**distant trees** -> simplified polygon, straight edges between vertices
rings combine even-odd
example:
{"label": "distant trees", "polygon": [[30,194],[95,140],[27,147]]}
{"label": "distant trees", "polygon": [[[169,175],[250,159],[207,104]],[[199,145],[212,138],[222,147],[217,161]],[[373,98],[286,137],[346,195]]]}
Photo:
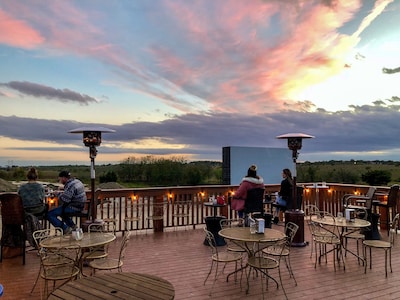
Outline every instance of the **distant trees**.
{"label": "distant trees", "polygon": [[100,183],[115,182],[117,182],[118,178],[117,174],[113,171],[109,171],[104,174],[105,175],[100,175],[99,180]]}
{"label": "distant trees", "polygon": [[216,183],[220,184],[222,179],[218,170],[222,168],[222,164],[213,162],[194,162],[188,163],[181,157],[172,157],[168,159],[164,158],[159,158],[152,156],[146,156],[146,157],[139,159],[132,157],[128,158],[118,165],[115,171],[122,182],[141,185],[154,186],[183,185],[194,185]]}
{"label": "distant trees", "polygon": [[391,174],[389,171],[385,170],[370,170],[361,176],[362,180],[366,182],[370,185],[388,185],[388,184],[391,180]]}
{"label": "distant trees", "polygon": [[[100,183],[117,182],[126,187],[138,187],[217,184],[222,184],[222,162],[214,161],[202,161],[188,162],[182,157],[161,158],[153,156],[148,156],[141,158],[130,157],[118,164],[96,165],[96,181]],[[400,182],[400,161],[337,161],[305,162],[297,165],[297,183],[320,182],[378,185],[386,186]],[[57,182],[58,174],[61,170],[69,170],[73,176],[78,178],[88,185],[91,181],[90,167],[82,165],[38,166],[40,181]],[[17,181],[26,180],[26,173],[29,167],[14,167],[0,168],[0,178],[9,181]]]}

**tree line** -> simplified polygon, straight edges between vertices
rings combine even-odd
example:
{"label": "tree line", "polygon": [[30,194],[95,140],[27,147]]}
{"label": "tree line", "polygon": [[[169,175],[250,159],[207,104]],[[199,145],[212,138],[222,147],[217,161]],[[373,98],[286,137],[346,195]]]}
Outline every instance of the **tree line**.
{"label": "tree line", "polygon": [[[142,158],[129,157],[118,164],[96,165],[96,183],[117,182],[126,187],[171,186],[222,184],[222,162],[214,161],[200,161],[188,162],[181,157],[161,158],[149,156]],[[400,163],[392,161],[340,161],[306,162],[297,165],[297,182],[318,182],[322,181],[336,183],[378,185],[387,186],[391,184],[400,182]],[[40,181],[57,182],[58,174],[60,170],[68,169],[73,175],[89,185],[90,181],[90,166],[67,165],[65,166],[38,166]],[[0,178],[11,181],[17,181],[26,180],[26,173],[29,167],[12,166],[0,169]]]}

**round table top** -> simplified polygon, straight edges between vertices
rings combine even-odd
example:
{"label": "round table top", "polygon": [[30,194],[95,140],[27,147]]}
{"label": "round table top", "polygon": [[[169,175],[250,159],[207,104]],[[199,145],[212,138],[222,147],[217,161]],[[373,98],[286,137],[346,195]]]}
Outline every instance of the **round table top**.
{"label": "round table top", "polygon": [[48,299],[122,299],[138,299],[165,300],[174,299],[175,295],[175,291],[173,285],[168,281],[157,276],[130,272],[119,272],[115,273],[110,273],[82,278],[77,280],[71,281],[61,286],[52,292]]}
{"label": "round table top", "polygon": [[341,222],[336,218],[330,218],[332,217],[326,218],[319,218],[316,216],[312,216],[311,219],[313,222],[325,225],[341,227],[356,228],[361,228],[371,226],[371,224],[369,221],[362,219],[354,218],[354,222],[348,221],[344,218],[343,217]]}
{"label": "round table top", "polygon": [[92,233],[84,232],[82,240],[75,240],[71,234],[59,236],[51,237],[44,240],[40,242],[40,246],[46,248],[58,248],[79,246],[82,248],[87,248],[99,246],[104,245],[110,243],[116,239],[115,235],[111,233],[95,232],[90,232]]}
{"label": "round table top", "polygon": [[263,233],[258,233],[252,234],[249,227],[232,227],[230,228],[225,228],[219,231],[219,235],[227,239],[240,241],[247,242],[275,242],[283,239],[287,236],[282,232],[274,229],[266,228]]}

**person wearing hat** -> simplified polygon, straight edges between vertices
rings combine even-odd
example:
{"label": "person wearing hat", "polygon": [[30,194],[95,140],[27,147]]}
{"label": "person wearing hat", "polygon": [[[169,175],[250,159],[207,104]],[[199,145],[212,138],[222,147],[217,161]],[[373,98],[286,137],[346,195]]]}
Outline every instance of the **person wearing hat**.
{"label": "person wearing hat", "polygon": [[81,212],[84,208],[85,203],[87,199],[85,189],[83,183],[79,180],[71,176],[71,174],[67,171],[61,171],[59,174],[59,182],[64,184],[64,188],[63,192],[56,193],[58,197],[59,202],[59,206],[53,209],[48,212],[47,217],[50,223],[55,227],[62,228],[65,234],[70,233],[76,228],[76,226],[72,219],[68,216],[64,215],[64,213],[70,213]]}
{"label": "person wearing hat", "polygon": [[[234,198],[246,200],[247,196],[247,191],[251,189],[258,188],[264,188],[264,181],[262,177],[258,175],[257,174],[257,166],[253,164],[249,168],[247,172],[247,176],[245,176],[242,180],[240,185],[238,189],[235,193]],[[244,211],[242,211],[244,210],[238,211],[238,217],[243,219],[244,215]]]}

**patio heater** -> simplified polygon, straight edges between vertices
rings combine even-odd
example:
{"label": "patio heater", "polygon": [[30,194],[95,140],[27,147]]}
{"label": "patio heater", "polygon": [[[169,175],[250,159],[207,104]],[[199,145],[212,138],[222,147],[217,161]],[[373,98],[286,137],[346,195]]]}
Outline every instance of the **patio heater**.
{"label": "patio heater", "polygon": [[101,137],[102,132],[107,133],[115,132],[115,130],[110,129],[102,127],[88,127],[86,128],[79,128],[69,131],[69,133],[83,133],[83,142],[86,147],[89,147],[89,156],[91,160],[91,172],[90,170],[91,178],[91,220],[93,223],[96,219],[97,211],[97,204],[95,198],[95,158],[97,154],[96,146],[100,146],[102,140]]}
{"label": "patio heater", "polygon": [[302,133],[288,133],[275,137],[278,139],[287,139],[288,145],[289,150],[292,150],[293,168],[293,186],[292,205],[292,209],[285,212],[285,223],[291,221],[298,225],[299,229],[294,238],[292,245],[295,246],[304,246],[307,244],[304,240],[304,212],[300,210],[301,206],[299,207],[297,196],[297,183],[296,179],[297,175],[297,164],[298,152],[302,147],[302,139],[314,138],[314,136],[309,135]]}

